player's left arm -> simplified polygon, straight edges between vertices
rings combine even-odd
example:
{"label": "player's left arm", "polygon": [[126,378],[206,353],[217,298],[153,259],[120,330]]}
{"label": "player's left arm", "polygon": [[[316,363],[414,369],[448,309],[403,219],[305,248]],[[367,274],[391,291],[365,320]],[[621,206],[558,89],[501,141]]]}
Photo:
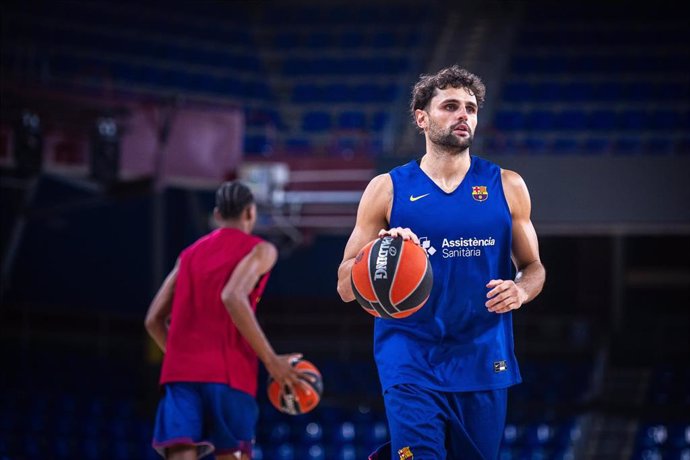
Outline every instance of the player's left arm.
{"label": "player's left arm", "polygon": [[165,279],[151,303],[147,312],[145,320],[145,327],[150,336],[164,353],[166,352],[167,330],[166,322],[171,312],[175,286],[179,268],[179,257],[174,267]]}
{"label": "player's left arm", "polygon": [[502,182],[505,196],[510,209],[512,220],[512,259],[518,271],[514,280],[491,280],[486,286],[488,290],[486,306],[490,312],[503,313],[519,308],[524,304],[534,299],[542,290],[545,280],[545,269],[540,260],[538,238],[531,220],[531,202],[527,187],[521,176],[513,171],[507,170],[502,170]]}

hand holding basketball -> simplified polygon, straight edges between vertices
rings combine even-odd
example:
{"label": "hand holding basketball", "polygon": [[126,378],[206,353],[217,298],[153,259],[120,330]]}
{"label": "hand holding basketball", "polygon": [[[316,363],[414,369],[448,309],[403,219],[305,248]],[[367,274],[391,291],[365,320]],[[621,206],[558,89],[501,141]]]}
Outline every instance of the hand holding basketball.
{"label": "hand holding basketball", "polygon": [[294,362],[302,358],[302,353],[292,353],[290,354],[274,355],[272,358],[268,359],[264,362],[267,371],[271,377],[273,379],[281,383],[281,384],[290,386],[298,382],[299,378],[298,375],[293,366]]}
{"label": "hand holding basketball", "polygon": [[[393,234],[393,230],[382,232],[383,236],[369,242],[356,256],[351,273],[351,284],[356,300],[367,312],[377,317],[392,319],[404,318],[419,310],[426,302],[430,294],[433,283],[432,267],[424,249],[414,242],[412,236],[416,237],[409,229],[401,229]],[[408,239],[404,239],[404,230],[409,232]]]}
{"label": "hand holding basketball", "polygon": [[378,237],[381,238],[385,236],[400,237],[404,240],[410,240],[417,244],[421,244],[416,234],[409,228],[398,227],[394,227],[389,229],[381,229],[378,234]]}
{"label": "hand holding basketball", "polygon": [[292,361],[292,366],[299,376],[297,382],[290,385],[283,385],[270,376],[269,377],[267,387],[268,399],[275,408],[284,413],[291,415],[297,415],[307,413],[316,407],[320,402],[323,390],[323,382],[321,373],[315,365],[309,361],[302,359],[297,359]]}

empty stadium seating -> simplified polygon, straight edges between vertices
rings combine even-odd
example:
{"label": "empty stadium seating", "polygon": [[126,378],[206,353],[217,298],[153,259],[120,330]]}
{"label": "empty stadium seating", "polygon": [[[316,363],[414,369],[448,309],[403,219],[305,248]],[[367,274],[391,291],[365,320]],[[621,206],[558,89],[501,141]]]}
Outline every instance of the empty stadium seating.
{"label": "empty stadium seating", "polygon": [[[6,350],[3,358],[17,370],[3,378],[0,397],[0,457],[34,459],[51,452],[56,459],[82,458],[123,460],[134,458],[150,459],[159,458],[151,446],[152,428],[158,394],[155,390],[158,366],[143,367],[132,357],[122,353],[100,356],[95,350],[61,347],[43,351],[12,349]],[[341,361],[323,358],[316,361],[324,376],[324,398],[317,408],[302,416],[287,416],[271,406],[265,394],[266,374],[262,367],[259,379],[260,416],[254,453],[256,459],[361,459],[389,439],[385,415],[381,404],[378,378],[370,360]],[[511,403],[500,458],[515,459],[542,453],[545,458],[563,458],[578,438],[581,429],[575,414],[554,416]],[[565,383],[575,375],[590,375],[586,364],[571,370],[566,363],[532,361],[524,362],[525,382],[511,390],[511,398],[518,400],[528,399],[533,403],[553,404],[549,391],[557,393],[554,397],[568,401],[581,391],[568,389]],[[681,427],[668,427],[668,439],[685,439]],[[36,374],[52,376],[49,380],[33,379]],[[553,375],[551,382],[531,377]],[[573,380],[569,386],[582,387],[582,383]]]}
{"label": "empty stadium seating", "polygon": [[[96,3],[75,2],[57,7],[49,5],[31,11],[17,6],[8,10],[7,29],[3,30],[2,66],[13,80],[56,90],[118,94],[142,98],[177,98],[236,104],[245,108],[249,117],[244,143],[247,155],[269,156],[283,153],[338,154],[380,154],[381,141],[340,146],[338,129],[360,137],[377,137],[388,119],[387,113],[403,90],[402,83],[408,72],[418,72],[417,62],[423,54],[421,38],[434,19],[433,10],[407,2],[392,9],[385,4],[367,4],[349,11],[337,5],[316,5],[279,2],[265,8],[258,4],[210,2],[194,14],[195,20],[189,22],[185,2],[174,2],[165,6],[166,15],[157,14],[160,5],[153,4],[143,9],[133,3],[102,0]],[[281,116],[283,120],[277,123],[272,114]],[[348,116],[340,118],[340,112],[349,112]],[[266,130],[274,130],[268,138]]]}
{"label": "empty stadium seating", "polygon": [[[578,8],[565,4],[553,9],[543,2],[526,2],[523,14],[524,21],[520,24],[492,124],[496,132],[486,136],[485,151],[494,154],[583,154],[658,155],[681,154],[687,151],[683,134],[687,127],[690,85],[685,77],[688,71],[687,51],[679,43],[687,43],[688,33],[682,22],[661,12],[651,17],[610,5],[596,5],[596,18],[588,17],[588,7]],[[626,47],[644,46],[644,59],[625,51]],[[597,140],[603,136],[610,140],[606,149]],[[524,137],[539,138],[540,142],[524,142]],[[654,26],[654,33],[639,33]],[[534,22],[533,17],[541,17],[542,21]],[[496,135],[500,142],[489,137]]]}
{"label": "empty stadium seating", "polygon": [[690,457],[690,422],[687,418],[683,421],[660,421],[646,420],[640,426],[637,433],[633,460],[684,460]]}
{"label": "empty stadium seating", "polygon": [[[103,0],[96,3],[72,2],[59,8],[47,5],[33,12],[21,7],[10,8],[2,51],[2,67],[13,80],[63,90],[114,91],[144,97],[178,97],[235,103],[245,108],[248,119],[244,146],[247,155],[272,156],[287,153],[318,155],[378,155],[384,153],[381,132],[396,114],[405,108],[410,81],[421,72],[429,50],[424,48],[429,30],[442,28],[444,18],[437,10],[405,2],[396,9],[374,3],[347,10],[340,5],[278,2],[270,8],[241,3],[226,4],[210,2],[189,22],[185,3],[172,3],[167,15],[159,16],[154,3],[131,20],[134,3]],[[688,105],[687,61],[681,44],[688,33],[677,20],[660,14],[653,18],[654,32],[644,41],[645,59],[620,51],[622,46],[635,46],[649,19],[630,13],[621,16],[608,9],[591,24],[581,11],[571,11],[567,6],[546,8],[541,2],[525,2],[522,18],[540,17],[548,10],[548,21],[517,22],[517,35],[501,85],[489,89],[500,96],[490,109],[489,128],[479,133],[483,154],[578,154],[663,155],[687,153]],[[603,136],[610,141],[606,149],[595,141]],[[352,138],[368,138],[367,142],[352,142]]]}

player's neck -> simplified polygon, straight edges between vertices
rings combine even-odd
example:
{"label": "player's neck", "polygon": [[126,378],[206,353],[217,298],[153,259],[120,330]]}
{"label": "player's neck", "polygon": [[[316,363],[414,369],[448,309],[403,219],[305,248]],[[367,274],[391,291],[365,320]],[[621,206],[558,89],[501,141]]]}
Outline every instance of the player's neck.
{"label": "player's neck", "polygon": [[462,181],[470,168],[471,162],[468,148],[461,153],[453,154],[428,151],[422,158],[420,162],[420,167],[425,174],[442,189],[448,192],[452,192]]}
{"label": "player's neck", "polygon": [[218,222],[219,228],[231,229],[235,229],[243,232],[249,234],[250,232],[247,225],[243,221],[235,220],[224,220]]}
{"label": "player's neck", "polygon": [[464,176],[469,169],[471,163],[470,159],[469,148],[459,153],[450,153],[446,151],[440,151],[436,149],[430,149],[422,158],[420,164],[421,168],[429,175],[433,177],[444,177],[448,178],[457,176],[458,174]]}

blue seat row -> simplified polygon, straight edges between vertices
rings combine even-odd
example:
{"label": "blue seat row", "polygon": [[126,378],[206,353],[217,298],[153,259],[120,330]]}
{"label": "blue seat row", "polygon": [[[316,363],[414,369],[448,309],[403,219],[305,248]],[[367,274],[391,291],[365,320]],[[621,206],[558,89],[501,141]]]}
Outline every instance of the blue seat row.
{"label": "blue seat row", "polygon": [[385,112],[377,112],[370,115],[366,113],[358,111],[345,111],[334,114],[330,112],[322,111],[305,112],[302,118],[302,130],[309,132],[316,132],[325,131],[333,129],[350,130],[366,130],[381,131],[389,119],[389,115]]}
{"label": "blue seat row", "polygon": [[397,75],[408,69],[409,65],[409,61],[407,57],[401,57],[382,56],[373,58],[324,58],[312,57],[288,58],[283,62],[282,73],[290,77],[310,75],[327,75],[331,76],[336,75],[346,77],[351,76],[390,75],[388,76]]}
{"label": "blue seat row", "polygon": [[274,49],[287,50],[304,47],[314,50],[326,51],[330,53],[343,49],[356,49],[366,45],[368,49],[378,50],[405,46],[413,46],[418,39],[414,29],[406,30],[402,32],[379,30],[373,33],[369,33],[365,30],[347,29],[341,32],[337,30],[326,32],[310,32],[304,33],[292,31],[285,31],[275,34],[272,39],[272,45]]}
{"label": "blue seat row", "polygon": [[522,424],[510,422],[506,423],[504,430],[502,445],[506,447],[517,447],[521,446],[534,447],[566,447],[571,445],[581,436],[581,430],[573,420],[554,421],[553,422],[543,421],[538,421]]}
{"label": "blue seat row", "polygon": [[262,13],[261,20],[268,24],[282,25],[287,24],[313,26],[362,25],[380,26],[382,24],[412,26],[426,20],[434,13],[432,8],[424,8],[415,3],[407,2],[392,8],[387,5],[358,5],[357,9],[342,5],[332,4],[292,5],[265,9]]}
{"label": "blue seat row", "polygon": [[685,460],[690,458],[690,447],[684,448],[662,448],[655,447],[651,448],[636,448],[630,460]]}
{"label": "blue seat row", "polygon": [[285,443],[274,446],[264,446],[260,444],[255,445],[253,451],[253,460],[359,460],[367,457],[377,446],[357,446],[350,444],[334,447],[317,444],[306,446]]}
{"label": "blue seat row", "polygon": [[[39,9],[31,9],[30,14],[53,19],[50,23],[65,24],[96,25],[105,31],[117,31],[121,30],[142,31],[147,35],[167,34],[173,37],[187,36],[202,40],[214,40],[221,42],[247,43],[252,39],[247,27],[251,12],[243,3],[235,3],[229,8],[221,2],[201,2],[190,7],[186,2],[167,2],[164,7],[167,14],[132,14],[142,6],[134,3],[120,2],[116,4],[104,1],[83,4],[70,2],[61,4],[46,3]],[[193,16],[204,21],[189,21],[189,15]],[[217,22],[220,17],[222,22]]]}
{"label": "blue seat row", "polygon": [[607,73],[615,73],[626,74],[631,72],[650,75],[662,73],[682,73],[690,70],[690,62],[686,59],[682,59],[672,54],[660,55],[648,55],[642,60],[636,56],[620,55],[621,54],[568,56],[561,52],[546,56],[518,55],[512,58],[510,66],[513,73],[519,75],[544,74],[561,74],[565,75],[580,74],[601,74],[605,77]]}
{"label": "blue seat row", "polygon": [[552,27],[546,28],[532,27],[522,30],[518,37],[518,43],[522,46],[528,47],[536,45],[541,47],[545,44],[554,47],[560,47],[564,46],[571,47],[634,46],[663,46],[674,45],[690,38],[686,28],[680,27],[656,28],[653,34],[639,34],[634,27],[623,27],[602,28],[590,27],[580,29]]}
{"label": "blue seat row", "polygon": [[259,438],[275,444],[285,442],[299,442],[308,444],[322,442],[330,442],[338,444],[344,444],[359,441],[370,443],[384,442],[388,435],[386,421],[381,418],[363,421],[348,420],[353,414],[344,413],[340,419],[331,421],[321,421],[314,419],[303,422],[292,420],[282,420],[273,422],[267,421],[264,416],[259,427]]}
{"label": "blue seat row", "polygon": [[[224,46],[182,42],[161,40],[150,34],[119,34],[97,30],[77,30],[58,24],[51,24],[38,28],[29,23],[18,23],[11,26],[13,39],[33,43],[40,48],[55,46],[70,47],[80,53],[91,51],[106,56],[110,55],[146,59],[165,60],[177,65],[204,65],[222,69],[240,69],[246,71],[262,71],[261,62],[254,50],[255,48],[249,38],[225,39]],[[233,48],[233,42],[238,46]]]}
{"label": "blue seat row", "polygon": [[295,84],[292,90],[292,101],[298,103],[360,103],[364,104],[392,102],[400,92],[400,87],[395,84],[373,84],[371,83],[355,85],[346,83],[337,83],[320,85],[318,84],[304,84]]}
{"label": "blue seat row", "polygon": [[615,137],[607,136],[590,136],[584,138],[560,137],[553,139],[537,136],[529,136],[518,139],[511,137],[492,136],[484,139],[483,150],[490,154],[536,154],[581,155],[625,154],[645,154],[649,155],[690,154],[690,137],[681,138],[663,137],[658,136],[644,137],[636,135],[619,136]]}
{"label": "blue seat row", "polygon": [[690,111],[684,110],[662,109],[655,109],[650,111],[638,110],[595,110],[573,109],[557,110],[552,109],[524,110],[501,110],[496,113],[493,122],[495,128],[504,131],[514,131],[518,130],[533,131],[564,130],[578,131],[587,130],[607,131],[612,130],[645,131],[674,131],[690,129]]}
{"label": "blue seat row", "polygon": [[265,81],[254,79],[241,79],[233,76],[213,74],[206,72],[190,71],[177,67],[163,67],[155,65],[134,64],[126,61],[108,61],[91,58],[87,59],[68,56],[56,56],[50,60],[49,69],[54,77],[81,79],[95,79],[99,81],[105,81],[111,78],[120,84],[147,87],[152,89],[207,93],[220,96],[265,99],[269,99],[273,93]]}
{"label": "blue seat row", "polygon": [[638,429],[636,438],[638,446],[643,447],[663,447],[690,448],[690,422],[667,422],[659,421],[657,422],[648,422],[642,423]]}
{"label": "blue seat row", "polygon": [[670,102],[686,99],[690,94],[690,83],[674,81],[657,81],[641,79],[630,81],[618,81],[604,80],[596,82],[588,81],[569,81],[549,80],[537,82],[523,81],[515,81],[507,83],[502,90],[502,100],[512,103],[601,103],[622,102],[628,100],[640,103],[645,101]]}
{"label": "blue seat row", "polygon": [[549,447],[537,446],[538,447],[527,446],[517,447],[503,446],[500,449],[498,459],[503,460],[570,460],[574,458],[572,447]]}

